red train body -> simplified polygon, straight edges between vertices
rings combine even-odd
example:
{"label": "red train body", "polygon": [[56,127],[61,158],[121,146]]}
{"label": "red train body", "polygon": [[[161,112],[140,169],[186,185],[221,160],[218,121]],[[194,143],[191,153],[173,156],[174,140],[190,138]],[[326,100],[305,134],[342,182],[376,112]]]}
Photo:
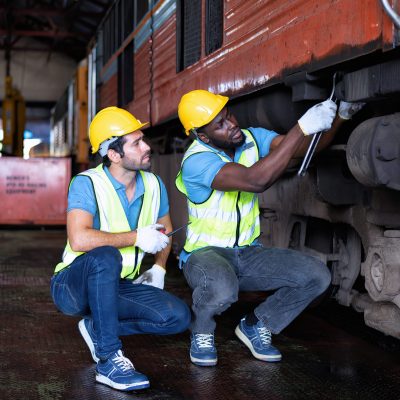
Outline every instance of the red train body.
{"label": "red train body", "polygon": [[[221,47],[209,55],[205,55],[203,46],[199,61],[177,73],[177,24],[176,1],[158,1],[154,9],[149,12],[124,43],[128,43],[140,34],[148,37],[134,53],[134,100],[125,106],[142,120],[150,120],[156,125],[176,116],[177,105],[182,94],[195,88],[203,88],[237,97],[284,81],[286,77],[302,71],[310,73],[370,54],[378,50],[385,51],[393,49],[395,34],[392,23],[378,0],[299,0],[265,1],[247,0],[225,1],[223,9],[223,43]],[[123,44],[101,68],[101,77],[108,75],[108,80],[101,85],[100,98],[101,107],[116,104],[118,100],[118,77],[117,68],[110,74],[124,48]],[[163,25],[151,32],[149,21],[159,18]],[[205,24],[201,24],[201,38],[205,38]],[[201,10],[205,13],[203,0]]]}

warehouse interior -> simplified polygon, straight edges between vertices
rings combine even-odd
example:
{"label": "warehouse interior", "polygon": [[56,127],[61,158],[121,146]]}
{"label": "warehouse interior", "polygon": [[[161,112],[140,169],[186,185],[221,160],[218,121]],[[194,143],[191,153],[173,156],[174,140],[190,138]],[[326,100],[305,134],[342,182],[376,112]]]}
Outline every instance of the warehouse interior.
{"label": "warehouse interior", "polygon": [[[310,32],[319,12],[328,13],[332,5],[340,17],[361,9],[361,0],[275,2],[270,0],[245,2],[241,1],[175,0],[0,0],[0,219],[0,398],[49,399],[261,399],[281,400],[324,399],[400,399],[400,309],[399,259],[396,248],[400,237],[399,188],[400,131],[398,98],[400,91],[400,29],[397,15],[388,17],[386,1],[370,0],[359,16],[367,33],[378,29],[372,22],[377,14],[382,32],[368,42],[335,46],[344,56],[322,51],[311,55],[301,50],[314,70],[305,72],[300,67],[303,60],[293,57],[293,65],[283,62],[282,70],[265,72],[262,77],[252,72],[242,79],[240,69],[263,68],[262,57],[246,60],[245,48],[266,50],[263,43],[288,30],[288,36],[272,46],[271,65],[284,56],[276,50],[279,46],[293,53],[299,44],[290,44],[290,23],[306,20],[295,13],[315,13]],[[152,170],[163,179],[170,199],[172,224],[176,229],[187,223],[186,201],[175,185],[175,178],[192,137],[185,135],[173,104],[188,88],[206,87],[227,94],[240,123],[258,123],[282,133],[309,106],[330,96],[333,75],[334,94],[352,93],[355,101],[366,101],[366,108],[344,129],[327,158],[314,176],[314,163],[301,191],[295,183],[296,170],[290,169],[271,191],[260,195],[262,243],[303,249],[316,243],[310,252],[336,268],[332,286],[274,340],[284,355],[282,363],[267,363],[254,359],[246,347],[236,339],[234,331],[239,319],[272,293],[262,291],[240,293],[238,302],[217,318],[216,340],[220,358],[217,367],[198,367],[188,357],[190,331],[166,336],[140,334],[122,337],[125,351],[138,369],[150,377],[150,389],[130,392],[117,391],[95,382],[95,365],[78,329],[79,318],[64,315],[55,306],[50,295],[50,280],[66,244],[67,196],[72,177],[101,163],[101,158],[91,152],[87,129],[97,111],[106,106],[123,107],[151,124],[143,131],[152,149]],[[179,266],[179,255],[185,241],[185,229],[174,234],[164,288],[191,306],[191,290]],[[375,144],[371,136],[369,149],[353,142],[352,161],[356,172],[340,164],[346,159],[343,137],[357,131],[361,134],[381,134]],[[202,24],[197,32],[186,20],[196,17],[196,10],[213,22],[210,35]],[[374,270],[384,288],[370,301],[371,291]],[[237,50],[243,61],[236,68],[222,65]],[[239,34],[248,21],[262,24],[269,18],[267,26]],[[305,237],[303,211],[311,217],[312,235]],[[360,161],[367,152],[372,159],[376,151],[377,161],[391,165],[386,170],[378,162]],[[292,200],[294,218],[285,208],[280,195]],[[157,53],[157,46],[172,40],[176,55],[168,48]],[[342,222],[348,218],[360,231],[358,236]],[[197,33],[204,50],[190,47]],[[301,205],[307,193],[314,194],[317,200]],[[336,64],[340,64],[339,83],[335,88]],[[400,12],[400,2],[388,1],[394,10]],[[210,38],[219,28],[232,31]],[[145,270],[152,265],[147,255],[142,263]],[[216,9],[225,23],[212,19]],[[272,24],[280,18],[287,18],[279,28]],[[139,58],[132,66],[126,54]],[[282,221],[288,225],[280,230],[275,226]],[[356,274],[347,272],[357,262]],[[278,112],[290,102],[287,113]],[[319,47],[326,40],[315,37]],[[379,231],[377,243],[370,238]],[[338,180],[332,169],[341,170]],[[364,120],[373,121],[359,129]],[[372,279],[366,276],[370,264]],[[235,21],[239,13],[245,21]],[[384,308],[374,308],[373,300]],[[138,77],[142,66],[147,72]],[[360,41],[364,31],[355,35]],[[310,183],[315,178],[317,190]]]}

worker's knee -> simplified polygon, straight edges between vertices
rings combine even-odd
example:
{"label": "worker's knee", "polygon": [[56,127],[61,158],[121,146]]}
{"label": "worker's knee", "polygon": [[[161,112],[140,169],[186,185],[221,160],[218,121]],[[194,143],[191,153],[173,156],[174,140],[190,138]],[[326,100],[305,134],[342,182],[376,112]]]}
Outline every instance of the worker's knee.
{"label": "worker's knee", "polygon": [[317,295],[323,293],[329,286],[331,282],[331,274],[329,270],[325,264],[319,261],[315,261],[314,266],[307,271],[308,287],[312,287]]}
{"label": "worker's knee", "polygon": [[171,313],[168,323],[169,329],[169,333],[173,334],[182,332],[186,330],[189,326],[191,319],[191,313],[189,308],[184,302],[180,301],[174,305],[173,313]]}
{"label": "worker's knee", "polygon": [[197,286],[193,292],[193,304],[200,306],[212,307],[218,310],[217,314],[227,309],[230,305],[238,300],[238,292],[239,290],[237,278],[230,276],[220,276],[220,280],[208,280]]}
{"label": "worker's knee", "polygon": [[96,248],[87,253],[88,258],[91,262],[91,268],[93,272],[114,276],[119,278],[122,267],[122,257],[120,251],[116,248],[112,246],[103,246]]}
{"label": "worker's knee", "polygon": [[320,293],[322,293],[328,288],[331,283],[331,274],[329,270],[325,264],[322,264],[319,269],[314,279],[315,279],[317,283],[316,284],[319,289]]}

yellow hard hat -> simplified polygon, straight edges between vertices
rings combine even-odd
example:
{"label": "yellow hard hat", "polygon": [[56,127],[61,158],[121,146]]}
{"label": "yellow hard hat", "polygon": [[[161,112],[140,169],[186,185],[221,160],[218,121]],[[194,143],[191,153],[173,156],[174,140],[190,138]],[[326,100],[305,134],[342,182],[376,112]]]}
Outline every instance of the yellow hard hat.
{"label": "yellow hard hat", "polygon": [[136,131],[148,124],[148,122],[142,123],[126,110],[114,106],[103,109],[96,114],[89,126],[89,138],[92,148],[92,153],[96,153],[99,149],[99,147],[103,142],[112,138],[122,136]]}
{"label": "yellow hard hat", "polygon": [[178,106],[178,115],[187,135],[188,135],[191,130],[205,125],[212,121],[224,107],[230,98],[218,94],[214,94],[205,90],[194,90],[183,95]]}

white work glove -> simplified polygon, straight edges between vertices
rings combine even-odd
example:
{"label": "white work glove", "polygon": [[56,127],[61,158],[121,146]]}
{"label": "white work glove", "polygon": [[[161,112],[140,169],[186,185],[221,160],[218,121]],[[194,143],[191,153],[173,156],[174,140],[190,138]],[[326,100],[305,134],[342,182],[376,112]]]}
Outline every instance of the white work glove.
{"label": "white work glove", "polygon": [[163,233],[158,230],[166,228],[161,224],[154,224],[141,228],[137,228],[137,234],[135,246],[139,247],[145,252],[154,254],[160,251],[166,247],[169,243],[169,238]]}
{"label": "white work glove", "polygon": [[363,108],[363,106],[366,104],[362,102],[349,103],[351,102],[340,101],[339,109],[338,113],[340,118],[346,120],[347,120],[351,119],[353,115]]}
{"label": "white work glove", "polygon": [[146,271],[133,281],[133,284],[141,284],[153,286],[163,290],[164,287],[164,279],[166,272],[166,270],[160,266],[156,264],[154,264],[150,269]]}
{"label": "white work glove", "polygon": [[327,100],[317,104],[310,108],[298,121],[298,123],[305,136],[315,134],[319,132],[329,130],[335,117],[337,108],[336,104],[332,100]]}

